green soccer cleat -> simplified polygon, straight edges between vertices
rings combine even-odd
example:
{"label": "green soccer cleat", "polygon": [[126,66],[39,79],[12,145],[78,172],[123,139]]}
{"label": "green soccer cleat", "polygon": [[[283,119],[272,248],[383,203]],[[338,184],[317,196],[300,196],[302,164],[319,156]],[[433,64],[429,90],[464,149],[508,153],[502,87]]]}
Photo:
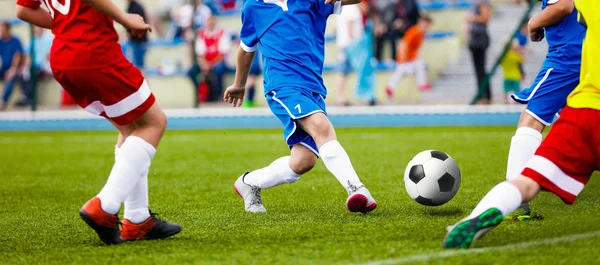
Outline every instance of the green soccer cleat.
{"label": "green soccer cleat", "polygon": [[521,221],[528,220],[532,218],[531,214],[531,210],[529,204],[530,203],[523,203],[514,211],[508,215],[504,217],[504,220],[515,221]]}
{"label": "green soccer cleat", "polygon": [[251,108],[259,106],[253,101],[251,101],[245,100],[242,105],[243,108]]}
{"label": "green soccer cleat", "polygon": [[476,240],[503,221],[503,216],[499,209],[495,208],[490,208],[475,218],[463,220],[453,226],[449,227],[449,231],[444,240],[444,248],[469,248],[475,239]]}

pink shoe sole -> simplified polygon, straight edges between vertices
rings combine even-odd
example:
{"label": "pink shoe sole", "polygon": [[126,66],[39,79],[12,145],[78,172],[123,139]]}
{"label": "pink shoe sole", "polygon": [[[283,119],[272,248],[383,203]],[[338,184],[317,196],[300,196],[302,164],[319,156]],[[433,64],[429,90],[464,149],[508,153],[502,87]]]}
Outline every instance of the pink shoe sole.
{"label": "pink shoe sole", "polygon": [[375,202],[368,204],[368,199],[365,195],[361,194],[355,194],[348,198],[346,205],[349,211],[352,212],[356,212],[367,213],[372,211],[377,207],[377,203]]}

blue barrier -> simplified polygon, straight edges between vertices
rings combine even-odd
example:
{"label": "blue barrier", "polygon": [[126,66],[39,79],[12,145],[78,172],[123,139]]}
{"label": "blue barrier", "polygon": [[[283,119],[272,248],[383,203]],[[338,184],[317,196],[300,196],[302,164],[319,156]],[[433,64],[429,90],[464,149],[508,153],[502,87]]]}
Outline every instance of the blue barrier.
{"label": "blue barrier", "polygon": [[[388,127],[424,127],[447,126],[506,126],[516,124],[519,118],[519,113],[506,113],[504,114],[431,114],[377,115],[351,115],[331,116],[330,120],[336,127],[343,128]],[[169,118],[168,129],[182,130],[187,129],[256,129],[281,128],[280,122],[275,116],[241,117],[207,117],[185,118]],[[100,119],[90,119],[86,120],[66,120],[0,121],[0,131],[76,131],[99,130],[110,130],[114,127],[107,121]]]}
{"label": "blue barrier", "polygon": [[[407,106],[401,107],[384,106],[376,107],[331,108],[329,118],[336,127],[347,128],[386,127],[422,127],[445,126],[504,126],[513,125],[518,121],[522,108],[511,106],[493,106],[488,108],[463,106]],[[196,110],[166,110],[169,120],[168,129],[256,129],[281,128],[280,121],[265,108],[247,110],[226,108],[209,108]],[[18,118],[0,115],[0,131],[16,131],[109,130],[113,128],[111,124],[103,119],[81,111],[60,111],[43,118],[46,113],[42,111],[37,114],[17,113],[22,117]],[[35,115],[42,116],[35,119]]]}

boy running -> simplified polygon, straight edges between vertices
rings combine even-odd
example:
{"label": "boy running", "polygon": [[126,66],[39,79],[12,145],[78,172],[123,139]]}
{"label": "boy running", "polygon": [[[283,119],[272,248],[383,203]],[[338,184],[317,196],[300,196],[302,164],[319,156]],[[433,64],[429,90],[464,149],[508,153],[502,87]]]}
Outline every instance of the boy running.
{"label": "boy running", "polygon": [[283,124],[286,144],[291,148],[291,155],[278,158],[267,167],[243,174],[234,184],[235,189],[245,202],[245,211],[250,212],[266,212],[262,203],[261,190],[297,181],[301,175],[311,170],[320,156],[328,170],[335,176],[348,193],[346,207],[352,212],[367,213],[376,208],[377,204],[367,189],[360,181],[345,150],[336,139],[336,133],[326,114],[325,98],[328,93],[323,83],[322,74],[324,55],[324,35],[327,18],[333,13],[340,14],[343,5],[356,4],[361,0],[259,0],[246,2],[242,11],[241,47],[238,51],[236,75],[234,84],[225,91],[224,100],[235,107],[241,105],[244,97],[245,86],[252,61],[257,49],[262,53],[265,95],[270,108]]}
{"label": "boy running", "polygon": [[427,83],[427,75],[426,62],[419,57],[419,52],[424,41],[426,35],[432,23],[432,19],[426,15],[422,15],[417,24],[409,28],[402,39],[398,50],[396,69],[390,78],[386,87],[386,93],[389,99],[393,99],[395,90],[402,80],[405,75],[415,75],[417,79],[417,84],[420,91],[427,91],[431,89],[431,85]]}
{"label": "boy running", "polygon": [[590,178],[592,173],[600,169],[600,133],[600,69],[595,59],[600,59],[600,18],[596,15],[600,13],[600,2],[596,0],[574,0],[577,8],[581,14],[580,22],[588,27],[583,49],[583,56],[580,76],[582,81],[573,92],[568,96],[567,105],[563,110],[560,117],[554,125],[546,138],[526,165],[525,169],[517,177],[499,184],[492,189],[479,203],[469,216],[449,228],[449,232],[444,241],[444,248],[465,248],[470,246],[472,242],[502,222],[502,218],[518,208],[520,204],[529,202],[535,198],[542,189],[547,190],[557,195],[567,204],[573,204],[577,196],[583,189]]}
{"label": "boy running", "polygon": [[[118,36],[113,25],[113,19],[132,31],[133,35],[140,36],[151,30],[140,15],[123,13],[111,0],[82,0],[46,1],[49,12],[42,8],[40,0],[17,0],[17,17],[40,27],[51,29],[55,37],[51,48],[50,62],[54,77],[82,108],[96,115],[103,116],[115,126],[120,133],[115,151],[115,163],[104,187],[97,195],[84,204],[79,212],[81,217],[98,235],[105,244],[116,244],[128,240],[165,238],[181,232],[181,226],[156,219],[148,209],[148,171],[157,147],[166,127],[167,120],[140,71],[125,58],[118,42]],[[118,212],[124,203],[124,221],[119,228]]]}
{"label": "boy running", "polygon": [[[516,132],[511,141],[506,172],[506,180],[512,180],[518,176],[541,143],[543,130],[552,123],[560,110],[565,105],[567,97],[579,83],[579,71],[581,63],[581,50],[583,39],[585,35],[585,30],[577,21],[577,13],[572,0],[542,0],[542,12],[531,18],[528,24],[530,40],[538,42],[546,37],[549,48],[543,67],[536,78],[533,85],[511,96],[518,103],[527,104],[527,108],[521,115]],[[530,218],[531,214],[529,203],[525,203],[515,212],[506,218],[520,220]]]}

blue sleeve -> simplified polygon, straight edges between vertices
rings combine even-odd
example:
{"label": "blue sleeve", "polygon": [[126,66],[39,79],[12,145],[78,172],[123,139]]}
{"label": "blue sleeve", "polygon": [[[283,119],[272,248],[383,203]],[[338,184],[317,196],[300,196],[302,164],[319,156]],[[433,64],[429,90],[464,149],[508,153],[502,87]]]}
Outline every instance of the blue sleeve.
{"label": "blue sleeve", "polygon": [[333,14],[337,14],[337,15],[341,14],[342,9],[341,0],[340,1],[336,1],[335,4],[326,4],[325,5],[324,0],[315,0],[318,12],[324,17],[328,17]]}
{"label": "blue sleeve", "polygon": [[256,27],[251,15],[251,10],[252,4],[248,0],[243,8],[241,17],[242,21],[242,26],[240,34],[240,46],[247,52],[252,52],[256,51],[258,44],[258,35],[256,29]]}

